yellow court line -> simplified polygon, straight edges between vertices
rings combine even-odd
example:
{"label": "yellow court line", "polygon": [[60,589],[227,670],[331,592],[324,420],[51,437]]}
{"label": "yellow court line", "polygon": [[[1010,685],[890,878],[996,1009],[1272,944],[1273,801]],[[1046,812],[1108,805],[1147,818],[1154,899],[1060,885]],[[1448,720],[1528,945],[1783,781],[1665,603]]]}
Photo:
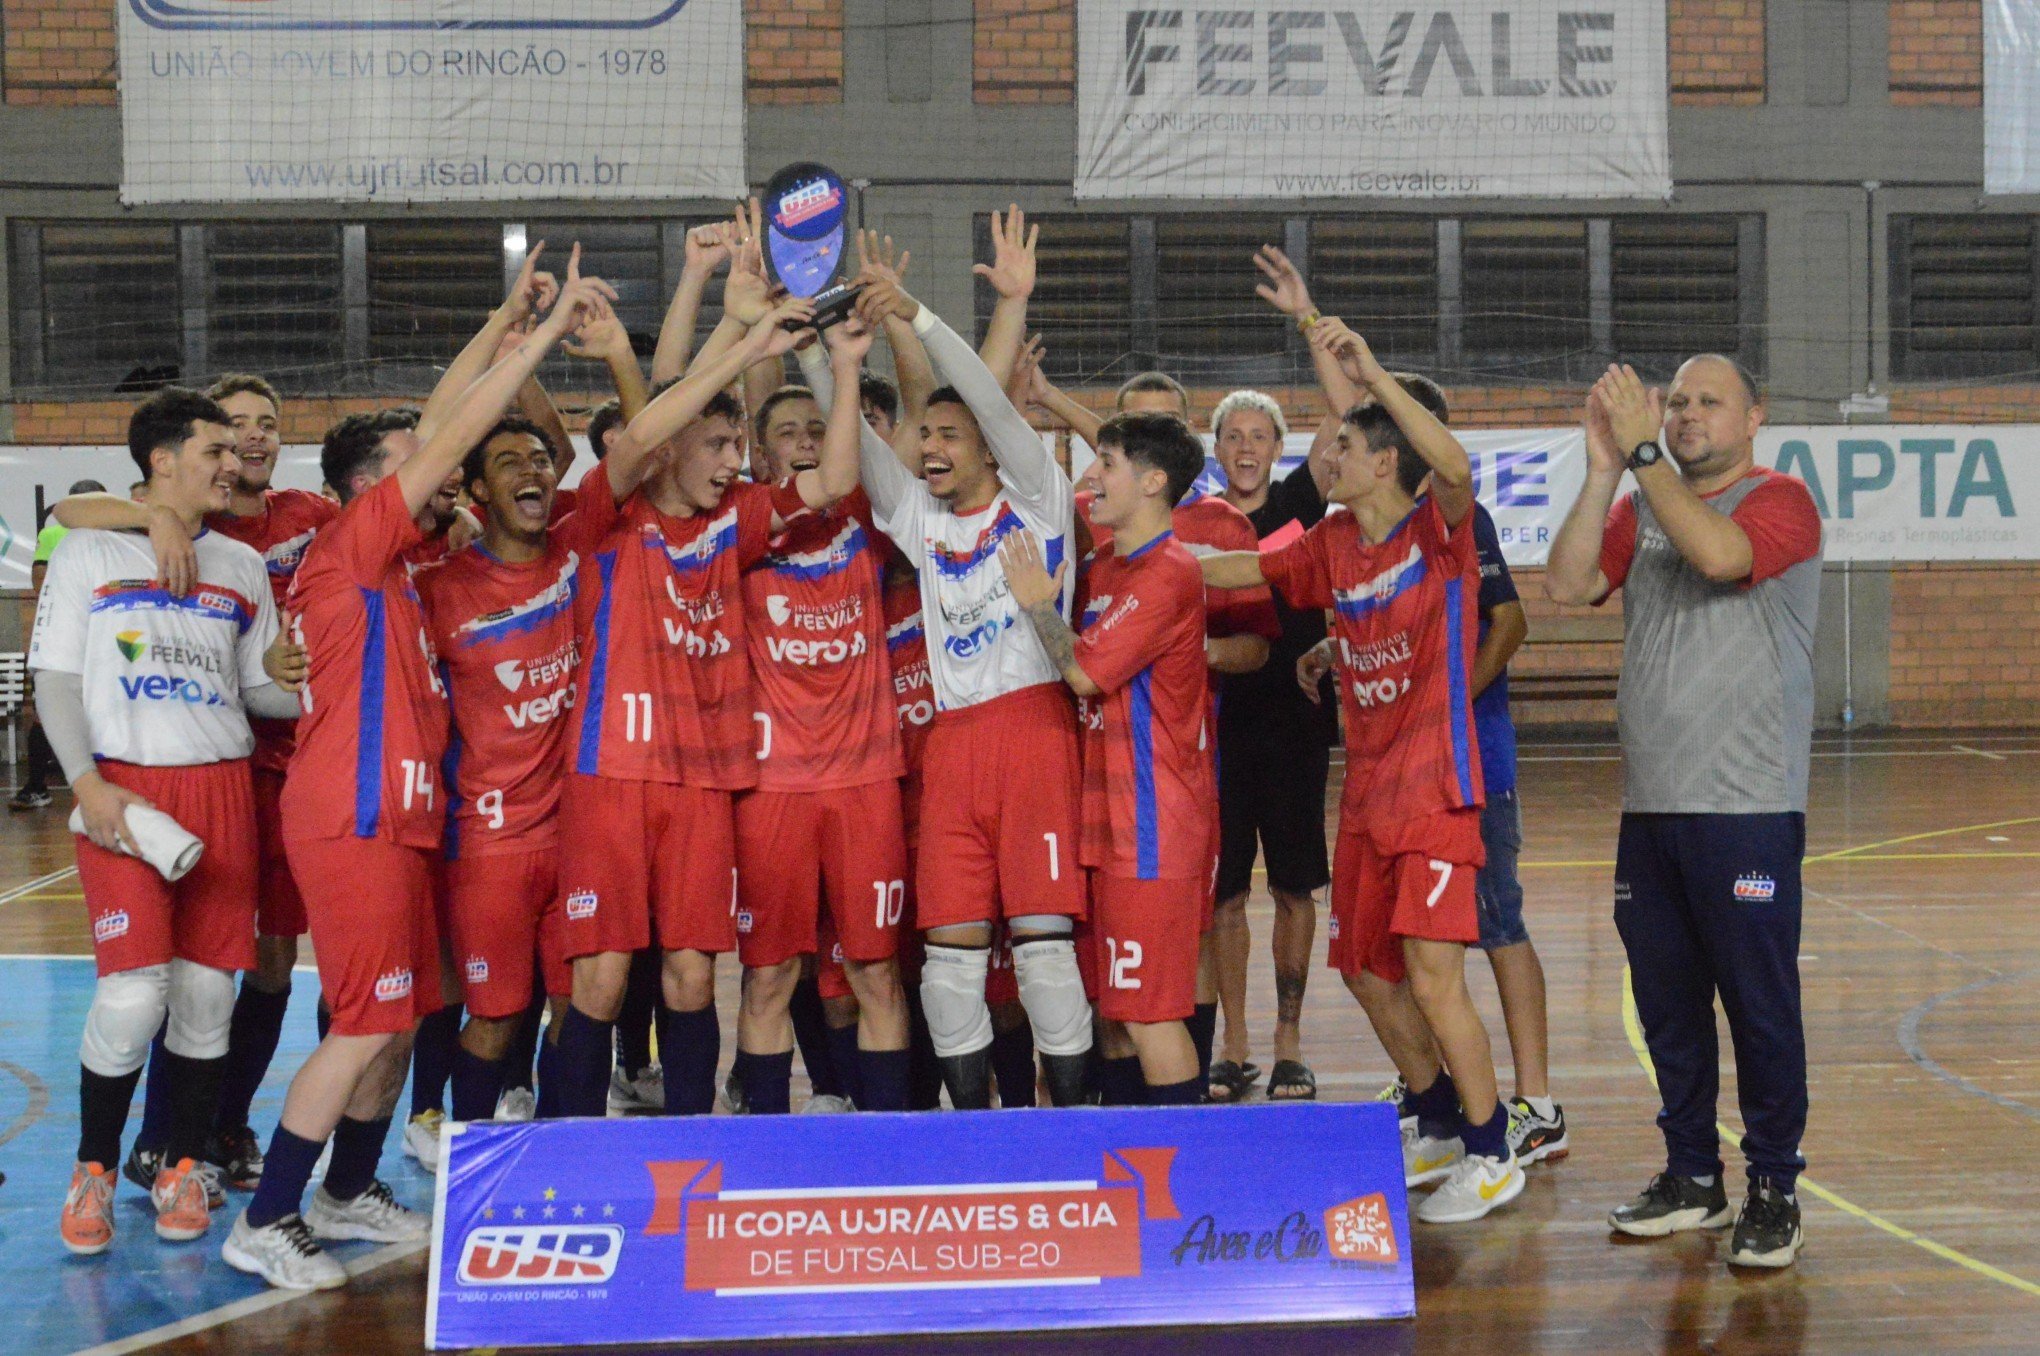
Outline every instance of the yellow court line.
{"label": "yellow court line", "polygon": [[1903,836],[1834,851],[1806,858],[1807,863],[1833,860],[1907,843],[1997,828],[2019,826],[2040,823],[2040,815],[1960,826]]}
{"label": "yellow court line", "polygon": [[[1850,1201],[1802,1174],[1797,1180],[1797,1186],[1827,1204],[1890,1235],[1981,1276],[2039,1299],[2040,1284],[2012,1274],[1912,1231]],[[1657,1084],[1654,1065],[1645,1042],[1633,996],[1630,967],[1625,964],[1622,977],[1622,1020],[1628,1042],[1654,1088]],[[1741,1135],[1725,1122],[1717,1121],[1717,1130],[1735,1148],[1741,1147]]]}
{"label": "yellow court line", "polygon": [[[1866,849],[1852,849],[1857,855],[1843,856],[1828,854],[1803,859],[1803,866],[1835,863],[1952,860],[2029,859],[2040,858],[2040,852],[2003,851],[1906,853],[1867,853]],[[1520,869],[1545,868],[1612,868],[1617,863],[1612,859],[1585,860],[1526,861],[1518,863]],[[59,898],[65,896],[45,895],[34,898]]]}

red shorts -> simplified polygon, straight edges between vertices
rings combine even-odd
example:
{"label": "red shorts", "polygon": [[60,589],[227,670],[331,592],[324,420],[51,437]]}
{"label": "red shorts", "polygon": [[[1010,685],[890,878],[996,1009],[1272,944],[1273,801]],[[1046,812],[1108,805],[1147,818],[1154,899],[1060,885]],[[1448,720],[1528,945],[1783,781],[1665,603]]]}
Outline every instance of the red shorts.
{"label": "red shorts", "polygon": [[905,908],[906,872],[898,782],[887,780],[860,786],[812,792],[748,791],[735,799],[738,881],[736,929],[741,962],[752,969],[773,966],[818,950],[817,922],[825,896],[835,938],[846,958],[864,963],[892,957]]}
{"label": "red shorts", "polygon": [[[845,954],[836,934],[833,920],[825,911],[817,921],[816,978],[820,996],[826,999],[839,999],[854,996],[844,964]],[[913,925],[913,892],[909,882],[905,909],[897,936],[896,958],[903,987],[917,990],[926,950]],[[1017,990],[1011,996],[1017,1001]]]}
{"label": "red shorts", "polygon": [[1473,944],[1480,938],[1475,888],[1478,864],[1443,859],[1419,851],[1384,856],[1365,831],[1337,834],[1332,872],[1328,964],[1345,976],[1368,970],[1389,983],[1400,983],[1406,972],[1401,939],[1406,937]]}
{"label": "red shorts", "polygon": [[257,904],[257,932],[259,936],[296,938],[308,930],[304,902],[289,864],[282,836],[280,801],[285,778],[279,773],[258,769],[253,774],[259,869]]}
{"label": "red shorts", "polygon": [[1083,916],[1086,891],[1077,859],[1079,782],[1075,715],[1068,691],[1059,683],[1031,686],[978,705],[938,714],[928,738],[916,870],[921,930],[1031,914]]}
{"label": "red shorts", "polygon": [[75,836],[78,874],[93,935],[98,974],[104,976],[181,959],[224,970],[252,969],[255,965],[255,893],[258,874],[254,802],[248,762],[244,760],[171,767],[142,766],[107,760],[96,765],[103,780],[143,796],[204,842],[204,851],[193,869],[174,884],[137,858],[104,850],[82,836]]}
{"label": "red shorts", "polygon": [[567,779],[561,801],[559,882],[565,957],[632,952],[657,944],[661,949],[718,953],[735,949],[735,855],[732,792],[574,774]]}
{"label": "red shorts", "polygon": [[1092,881],[1091,945],[1099,1016],[1111,1021],[1149,1023],[1188,1019],[1194,1009],[1199,938],[1195,924],[1210,893],[1207,879],[1143,880],[1093,873]]}
{"label": "red shorts", "polygon": [[378,838],[296,839],[287,844],[290,863],[304,898],[323,997],[332,1014],[332,1032],[348,1036],[407,1032],[442,1005],[439,940],[433,900],[435,853]]}
{"label": "red shorts", "polygon": [[460,858],[446,865],[446,888],[453,956],[462,979],[465,1005],[476,1017],[501,1018],[522,1014],[532,999],[534,957],[540,966],[548,996],[565,997],[571,993],[571,969],[564,958],[558,880],[558,850],[550,845],[540,850]]}

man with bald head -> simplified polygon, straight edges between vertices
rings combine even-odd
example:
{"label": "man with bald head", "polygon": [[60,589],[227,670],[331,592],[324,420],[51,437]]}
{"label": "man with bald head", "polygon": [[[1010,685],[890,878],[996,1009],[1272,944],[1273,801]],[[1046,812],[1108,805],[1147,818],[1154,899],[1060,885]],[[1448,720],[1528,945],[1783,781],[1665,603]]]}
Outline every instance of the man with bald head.
{"label": "man with bald head", "polygon": [[[1611,367],[1586,402],[1587,480],[1551,549],[1546,589],[1555,602],[1598,604],[1622,587],[1626,636],[1617,707],[1626,783],[1614,879],[1615,918],[1629,961],[1634,999],[1658,1078],[1668,1168],[1609,1219],[1616,1231],[1646,1237],[1737,1222],[1728,1259],[1733,1266],[1789,1267],[1803,1241],[1795,1189],[1808,1104],[1797,962],[1801,919],[1800,881],[1813,713],[1812,651],[1821,569],[1821,520],[1803,482],[1755,465],[1753,441],[1765,413],[1754,380],[1729,358],[1704,354],[1681,365],[1667,393],[1647,389],[1631,367]],[[1749,1187],[1739,1218],[1729,1210],[1715,1120],[1719,1081],[1714,1002],[1718,992],[1735,1049]],[[1616,501],[1625,470],[1635,473],[1635,490]]]}

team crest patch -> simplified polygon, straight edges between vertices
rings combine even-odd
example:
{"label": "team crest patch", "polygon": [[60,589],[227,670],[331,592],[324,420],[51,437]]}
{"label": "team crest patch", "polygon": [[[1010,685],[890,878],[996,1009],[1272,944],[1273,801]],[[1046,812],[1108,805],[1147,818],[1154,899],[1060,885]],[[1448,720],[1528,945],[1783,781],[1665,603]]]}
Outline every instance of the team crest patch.
{"label": "team crest patch", "polygon": [[1329,927],[1328,940],[1337,940],[1340,935],[1340,922],[1337,914],[1332,914],[1329,919]]}
{"label": "team crest patch", "polygon": [[1326,1239],[1333,1256],[1348,1261],[1394,1263],[1399,1259],[1399,1249],[1385,1198],[1380,1192],[1335,1206],[1325,1212]]}
{"label": "team crest patch", "polygon": [[106,943],[127,934],[130,928],[130,914],[125,910],[115,910],[95,918],[93,922],[93,932],[95,943]]}
{"label": "team crest patch", "polygon": [[568,920],[579,921],[594,917],[596,912],[598,899],[596,892],[589,890],[578,890],[568,894],[565,903],[565,913]]}
{"label": "team crest patch", "polygon": [[1735,879],[1734,896],[1738,901],[1753,902],[1769,902],[1776,896],[1777,884],[1771,876],[1755,873],[1747,873]]}
{"label": "team crest patch", "polygon": [[138,630],[128,630],[116,634],[115,638],[117,646],[125,659],[131,663],[141,658],[147,647],[144,633]]}
{"label": "team crest patch", "polygon": [[412,970],[406,968],[389,972],[379,977],[375,985],[375,997],[378,1002],[389,1002],[407,998],[411,995],[413,984]]}
{"label": "team crest patch", "polygon": [[740,909],[736,915],[736,929],[739,934],[748,936],[753,931],[754,917],[749,909]]}
{"label": "team crest patch", "polygon": [[471,956],[464,961],[464,971],[466,982],[473,984],[487,983],[489,976],[489,967],[486,959],[479,956]]}

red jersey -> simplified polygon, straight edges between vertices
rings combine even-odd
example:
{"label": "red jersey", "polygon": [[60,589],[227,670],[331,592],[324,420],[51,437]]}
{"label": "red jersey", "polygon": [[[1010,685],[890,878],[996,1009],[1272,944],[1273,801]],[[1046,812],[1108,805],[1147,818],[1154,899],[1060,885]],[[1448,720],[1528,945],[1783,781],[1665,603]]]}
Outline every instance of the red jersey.
{"label": "red jersey", "polygon": [[1211,871],[1217,807],[1205,648],[1204,587],[1200,568],[1170,532],[1123,558],[1113,551],[1093,557],[1080,586],[1081,633],[1075,645],[1075,662],[1102,692],[1080,702],[1083,774],[1082,863],[1113,875],[1144,879],[1205,879]]}
{"label": "red jersey", "polygon": [[887,575],[883,595],[886,642],[903,761],[907,776],[919,775],[935,708],[922,615],[922,597],[917,573],[901,559]]}
{"label": "red jersey", "polygon": [[295,576],[288,601],[310,662],[296,749],[280,802],[285,839],[381,838],[410,847],[433,849],[440,843],[445,804],[438,783],[447,735],[447,707],[406,554],[422,537],[393,474],[356,498],[315,538]]}
{"label": "red jersey", "polygon": [[574,705],[577,644],[573,607],[578,566],[620,517],[612,496],[605,492],[582,496],[589,509],[554,521],[543,557],[529,562],[507,562],[492,555],[479,541],[418,576],[418,590],[450,703],[453,729],[443,774],[449,797],[446,857],[455,858],[546,850],[554,845],[567,715]]}
{"label": "red jersey", "polygon": [[1352,513],[1331,513],[1301,538],[1261,558],[1263,574],[1293,608],[1332,608],[1339,693],[1346,725],[1347,768],[1340,812],[1345,827],[1366,826],[1383,852],[1417,850],[1429,819],[1453,810],[1482,804],[1484,793],[1471,713],[1470,671],[1477,644],[1479,579],[1472,516],[1451,528],[1428,496],[1378,544],[1367,544]]}
{"label": "red jersey", "polygon": [[[339,502],[323,495],[299,490],[265,490],[262,511],[245,517],[228,512],[207,515],[206,526],[225,537],[247,544],[262,556],[277,607],[284,608],[293,579],[316,532],[340,514]],[[294,746],[296,722],[249,718],[257,741],[252,763],[255,769],[281,775],[286,769]]]}
{"label": "red jersey", "polygon": [[763,561],[743,574],[746,635],[757,699],[758,788],[785,792],[836,789],[895,779],[904,774],[886,648],[881,586],[884,558],[865,495],[859,489],[827,513],[808,515],[773,541]]}
{"label": "red jersey", "polygon": [[568,735],[573,771],[622,780],[660,782],[713,790],[745,790],[757,785],[754,694],[740,573],[766,556],[775,513],[790,524],[808,512],[791,482],[776,487],[734,481],[714,509],[685,518],[669,517],[639,493],[622,506],[618,521],[593,556],[581,564],[574,603],[582,671]]}
{"label": "red jersey", "polygon": [[[1205,494],[1193,487],[1172,511],[1172,530],[1178,542],[1195,557],[1222,552],[1257,550],[1260,543],[1250,518],[1222,498]],[[1273,641],[1280,637],[1280,627],[1269,588],[1263,585],[1240,589],[1206,588],[1206,635],[1216,639],[1252,633]],[[1103,556],[1111,550],[1112,530],[1096,523],[1090,516],[1095,496],[1085,492],[1077,495],[1077,512],[1090,531],[1094,555]]]}
{"label": "red jersey", "polygon": [[[1822,522],[1802,480],[1757,465],[1746,474],[1759,480],[1728,515],[1745,532],[1752,549],[1752,571],[1742,582],[1745,588],[1767,581],[1820,551]],[[1605,528],[1600,564],[1612,592],[1623,585],[1635,555],[1638,522],[1634,495],[1625,494],[1612,505]],[[1731,486],[1702,497],[1711,501]]]}

